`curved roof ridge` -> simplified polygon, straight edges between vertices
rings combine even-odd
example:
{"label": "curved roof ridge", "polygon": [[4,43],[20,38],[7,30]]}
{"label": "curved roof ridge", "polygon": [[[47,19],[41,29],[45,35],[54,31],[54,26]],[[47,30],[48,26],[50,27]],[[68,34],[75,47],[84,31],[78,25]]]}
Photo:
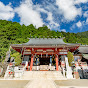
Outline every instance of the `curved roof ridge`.
{"label": "curved roof ridge", "polygon": [[24,45],[42,45],[46,44],[44,45],[49,44],[50,46],[50,44],[54,45],[61,44],[66,44],[63,40],[63,38],[30,38],[28,42],[23,44]]}

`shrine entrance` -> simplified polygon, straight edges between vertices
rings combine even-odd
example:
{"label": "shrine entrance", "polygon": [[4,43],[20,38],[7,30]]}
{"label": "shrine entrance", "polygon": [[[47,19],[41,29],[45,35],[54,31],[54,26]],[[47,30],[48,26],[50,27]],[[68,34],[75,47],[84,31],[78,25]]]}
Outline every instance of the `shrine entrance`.
{"label": "shrine entrance", "polygon": [[54,55],[42,54],[44,55],[34,55],[34,59],[32,69],[32,71],[37,71],[35,70],[40,71],[55,71],[56,69],[55,70],[56,64],[56,60]]}
{"label": "shrine entrance", "polygon": [[42,57],[40,57],[40,65],[49,65],[50,61],[50,57],[48,56],[49,57],[44,56]]}
{"label": "shrine entrance", "polygon": [[55,66],[56,62],[55,57],[54,55],[41,55],[43,56],[39,55],[36,55],[34,58],[34,64],[32,64],[36,66],[43,65],[47,65],[52,64],[50,65]]}

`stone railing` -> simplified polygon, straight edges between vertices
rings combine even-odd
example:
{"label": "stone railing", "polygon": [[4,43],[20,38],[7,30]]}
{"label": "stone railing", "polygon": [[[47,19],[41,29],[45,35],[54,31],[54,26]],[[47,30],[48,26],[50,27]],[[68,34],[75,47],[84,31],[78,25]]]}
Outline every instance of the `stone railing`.
{"label": "stone railing", "polygon": [[42,65],[38,66],[34,66],[33,65],[32,70],[36,71],[37,70],[49,70],[54,71],[55,70],[55,66]]}

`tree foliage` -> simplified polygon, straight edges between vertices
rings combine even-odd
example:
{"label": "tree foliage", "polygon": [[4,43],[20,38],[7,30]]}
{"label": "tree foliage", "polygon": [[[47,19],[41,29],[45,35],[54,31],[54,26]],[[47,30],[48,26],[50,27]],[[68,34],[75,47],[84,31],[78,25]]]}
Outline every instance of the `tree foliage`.
{"label": "tree foliage", "polygon": [[41,37],[41,38],[45,36],[46,38],[47,36],[51,38],[52,36],[54,37],[58,36],[56,37],[65,37],[64,41],[70,43],[77,43],[75,42],[83,44],[88,44],[88,32],[79,33],[75,34],[77,33],[62,32],[51,30],[45,25],[43,27],[35,28],[36,27],[32,25],[34,24],[31,24],[27,26],[23,25],[25,24],[21,25],[19,23],[10,21],[2,20],[0,20],[0,59],[2,55],[4,58],[5,58],[7,50],[9,49],[10,44],[18,44],[25,43],[29,40],[27,38],[31,37],[29,36],[34,37]]}
{"label": "tree foliage", "polygon": [[74,60],[73,54],[70,52],[68,52],[67,57],[68,55],[68,60],[69,66],[72,66],[72,63]]}
{"label": "tree foliage", "polygon": [[15,65],[20,65],[22,61],[21,58],[21,54],[18,52],[14,52],[16,53],[11,54],[11,57],[14,57],[15,63]]}

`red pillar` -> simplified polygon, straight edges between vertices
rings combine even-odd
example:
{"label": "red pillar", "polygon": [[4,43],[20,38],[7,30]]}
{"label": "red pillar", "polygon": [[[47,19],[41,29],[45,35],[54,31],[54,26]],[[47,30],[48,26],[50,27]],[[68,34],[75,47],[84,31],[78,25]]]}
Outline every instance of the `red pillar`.
{"label": "red pillar", "polygon": [[55,56],[56,62],[56,71],[58,71],[58,56],[57,55]]}
{"label": "red pillar", "polygon": [[32,71],[33,61],[34,54],[33,56],[32,54],[31,59],[30,70],[31,71]]}

